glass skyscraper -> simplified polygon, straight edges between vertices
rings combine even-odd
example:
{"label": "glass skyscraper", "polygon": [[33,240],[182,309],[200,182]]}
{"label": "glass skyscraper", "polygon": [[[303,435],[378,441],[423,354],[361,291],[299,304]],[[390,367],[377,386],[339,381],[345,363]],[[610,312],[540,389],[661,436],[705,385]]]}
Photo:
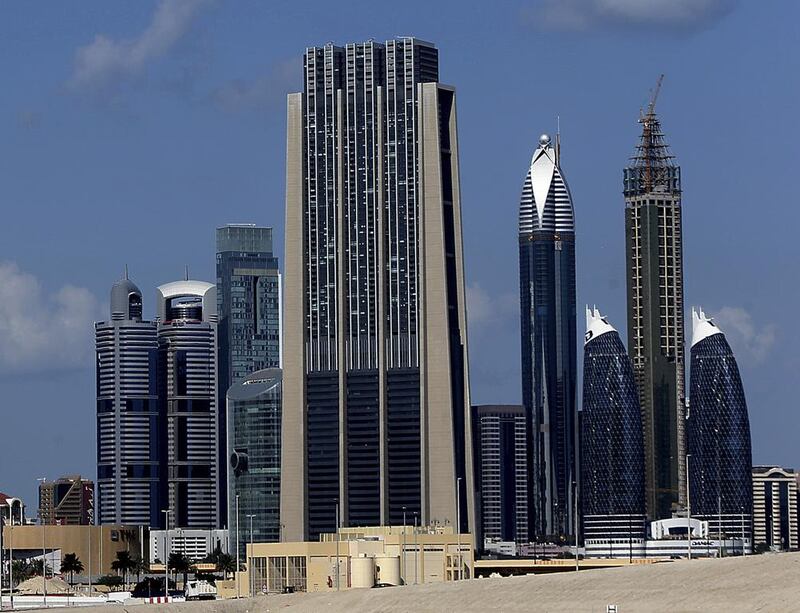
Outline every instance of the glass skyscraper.
{"label": "glass skyscraper", "polygon": [[632,163],[624,170],[628,327],[628,347],[638,387],[643,417],[647,512],[651,520],[669,518],[678,505],[685,502],[684,437],[685,405],[681,184],[680,167],[674,162],[655,111],[655,97],[641,118],[642,132]]}
{"label": "glass skyscraper", "polygon": [[690,397],[687,432],[689,458],[690,504],[692,516],[709,521],[709,534],[750,539],[753,503],[751,439],[748,414],[744,391],[737,363],[724,334],[702,310],[692,309],[693,328],[691,352],[691,368]]}
{"label": "glass skyscraper", "polygon": [[126,270],[125,277],[112,286],[110,305],[110,320],[96,324],[97,443],[97,524],[118,524],[163,526],[162,509],[166,503],[166,444],[163,407],[158,403],[158,355],[157,322],[142,319],[143,300],[141,290],[128,278]]}
{"label": "glass skyscraper", "polygon": [[382,44],[375,41],[307,48],[304,55],[304,92],[288,96],[285,325],[282,506],[287,539],[304,539],[335,530],[337,504],[342,526],[397,524],[417,512],[422,523],[436,520],[467,528],[473,518],[471,438],[455,90],[439,83],[438,50],[433,44],[411,38],[399,38]]}
{"label": "glass skyscraper", "polygon": [[472,407],[475,456],[477,471],[476,487],[479,491],[481,525],[483,538],[527,544],[528,538],[527,485],[527,447],[526,424],[524,407],[517,405],[478,405]]}
{"label": "glass skyscraper", "polygon": [[217,324],[215,284],[185,279],[157,287],[158,339],[159,363],[159,401],[165,416],[167,477],[166,482],[167,507],[171,512],[167,530],[173,527],[207,529],[217,528],[219,522],[220,480],[217,392]]}
{"label": "glass skyscraper", "polygon": [[[280,367],[280,276],[277,257],[273,255],[272,228],[247,224],[225,225],[216,229],[216,257],[219,375],[218,393],[220,449],[220,466],[226,466],[227,419],[225,412],[227,391],[231,386],[256,371]],[[228,488],[226,484],[227,472],[222,470],[220,477],[222,525],[227,525],[226,498]]]}
{"label": "glass skyscraper", "polygon": [[589,545],[612,548],[627,549],[635,541],[640,544],[646,535],[644,460],[643,440],[638,392],[630,359],[618,333],[597,310],[587,309],[587,329],[584,350],[583,391],[583,406],[581,418],[581,499],[584,541]]}
{"label": "glass skyscraper", "polygon": [[573,493],[576,476],[576,413],[575,394],[577,361],[576,320],[575,240],[573,205],[569,190],[559,165],[559,142],[554,147],[548,135],[542,135],[534,152],[524,184],[519,211],[519,235],[522,371],[522,390],[528,430],[529,512],[528,526],[531,539],[556,541],[573,533]]}
{"label": "glass skyscraper", "polygon": [[228,522],[232,553],[238,545],[240,555],[245,555],[245,547],[250,535],[250,515],[252,515],[252,533],[254,542],[278,542],[281,536],[280,505],[280,483],[282,375],[280,369],[268,369],[252,373],[232,386],[227,392],[228,444],[229,465],[228,472],[229,495],[228,500]]}

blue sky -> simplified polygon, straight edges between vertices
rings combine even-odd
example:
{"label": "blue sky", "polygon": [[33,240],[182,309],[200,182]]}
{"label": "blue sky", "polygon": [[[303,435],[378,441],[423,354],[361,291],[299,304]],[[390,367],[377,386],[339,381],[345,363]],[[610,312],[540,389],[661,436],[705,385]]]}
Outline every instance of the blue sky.
{"label": "blue sky", "polygon": [[796,105],[800,94],[800,58],[796,44],[800,5],[790,0],[761,3],[726,0],[523,0],[493,3],[455,1],[349,2],[229,2],[206,0],[35,2],[9,0],[0,4],[0,320],[0,490],[23,496],[34,509],[36,477],[75,473],[94,475],[94,386],[92,321],[106,317],[109,289],[126,264],[145,295],[145,312],[152,315],[155,285],[179,278],[186,264],[195,278],[214,280],[214,227],[229,222],[252,222],[276,227],[277,250],[283,261],[285,93],[301,89],[301,52],[308,45],[412,35],[438,43],[442,80],[457,87],[465,245],[469,293],[472,390],[474,402],[519,402],[519,368],[516,216],[521,183],[540,132],[554,132],[557,115],[562,119],[563,166],[576,206],[579,304],[597,304],[623,334],[625,329],[624,229],[621,172],[638,138],[638,114],[660,72],[666,75],[658,106],[666,134],[683,171],[686,305],[702,304],[726,332],[740,362],[749,404],[755,462],[799,465],[796,440],[800,424],[793,384],[800,368],[797,316],[798,211],[794,175],[800,152]]}

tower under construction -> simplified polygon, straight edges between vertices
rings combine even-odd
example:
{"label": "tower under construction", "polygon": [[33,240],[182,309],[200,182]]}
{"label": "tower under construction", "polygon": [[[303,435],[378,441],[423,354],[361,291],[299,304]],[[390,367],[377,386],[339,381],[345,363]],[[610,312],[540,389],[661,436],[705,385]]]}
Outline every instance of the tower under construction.
{"label": "tower under construction", "polygon": [[676,164],[665,139],[655,108],[663,74],[646,111],[640,115],[641,137],[630,165],[624,170],[628,323],[628,347],[639,392],[644,432],[647,513],[651,519],[668,518],[675,506],[683,503],[685,470],[684,417],[685,412],[682,238],[680,167]]}

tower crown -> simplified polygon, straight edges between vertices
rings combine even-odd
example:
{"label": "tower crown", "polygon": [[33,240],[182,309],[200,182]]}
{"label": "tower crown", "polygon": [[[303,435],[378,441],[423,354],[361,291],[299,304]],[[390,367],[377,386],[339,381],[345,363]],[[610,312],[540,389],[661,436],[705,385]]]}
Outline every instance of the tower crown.
{"label": "tower crown", "polygon": [[718,334],[722,334],[722,332],[716,325],[711,318],[706,315],[701,307],[696,308],[692,307],[692,330],[693,330],[691,347],[693,347],[706,338]]}
{"label": "tower crown", "polygon": [[570,192],[559,166],[559,148],[553,146],[551,138],[548,134],[542,134],[538,141],[539,145],[533,154],[524,184],[520,203],[519,222],[519,233],[524,234],[536,231],[567,232],[574,232],[574,215]]}

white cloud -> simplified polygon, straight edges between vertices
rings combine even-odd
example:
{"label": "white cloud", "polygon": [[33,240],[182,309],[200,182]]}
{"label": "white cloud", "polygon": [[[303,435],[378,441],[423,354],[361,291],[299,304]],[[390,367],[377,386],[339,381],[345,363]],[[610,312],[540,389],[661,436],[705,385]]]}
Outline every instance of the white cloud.
{"label": "white cloud", "polygon": [[538,0],[525,12],[532,24],[541,29],[580,31],[613,27],[634,27],[647,29],[680,30],[698,30],[718,20],[732,9],[737,0]]}
{"label": "white cloud", "polygon": [[489,326],[511,322],[517,325],[518,311],[518,296],[510,293],[491,295],[487,292],[477,283],[473,283],[466,286],[467,315],[471,331]]}
{"label": "white cloud", "polygon": [[747,362],[760,363],[765,359],[776,341],[776,326],[772,324],[765,324],[759,328],[755,325],[749,312],[741,307],[724,306],[717,311],[713,318],[715,322],[726,336],[733,349],[737,359]]}
{"label": "white cloud", "polygon": [[99,302],[89,290],[71,285],[65,285],[51,293],[46,292],[41,283],[35,276],[20,270],[16,264],[11,262],[0,262],[0,375],[70,369],[90,365],[93,351],[93,322],[102,318]]}
{"label": "white cloud", "polygon": [[185,34],[199,10],[209,4],[212,0],[160,0],[149,24],[138,37],[126,40],[114,40],[102,34],[97,34],[91,43],[77,50],[71,82],[72,86],[78,88],[103,86],[115,79],[135,76],[141,73],[147,64],[167,53]]}
{"label": "white cloud", "polygon": [[245,110],[263,110],[285,105],[287,93],[302,90],[302,60],[298,57],[285,60],[274,65],[263,74],[251,79],[238,79],[232,80],[213,91],[211,97],[216,104],[224,110],[233,112]]}

